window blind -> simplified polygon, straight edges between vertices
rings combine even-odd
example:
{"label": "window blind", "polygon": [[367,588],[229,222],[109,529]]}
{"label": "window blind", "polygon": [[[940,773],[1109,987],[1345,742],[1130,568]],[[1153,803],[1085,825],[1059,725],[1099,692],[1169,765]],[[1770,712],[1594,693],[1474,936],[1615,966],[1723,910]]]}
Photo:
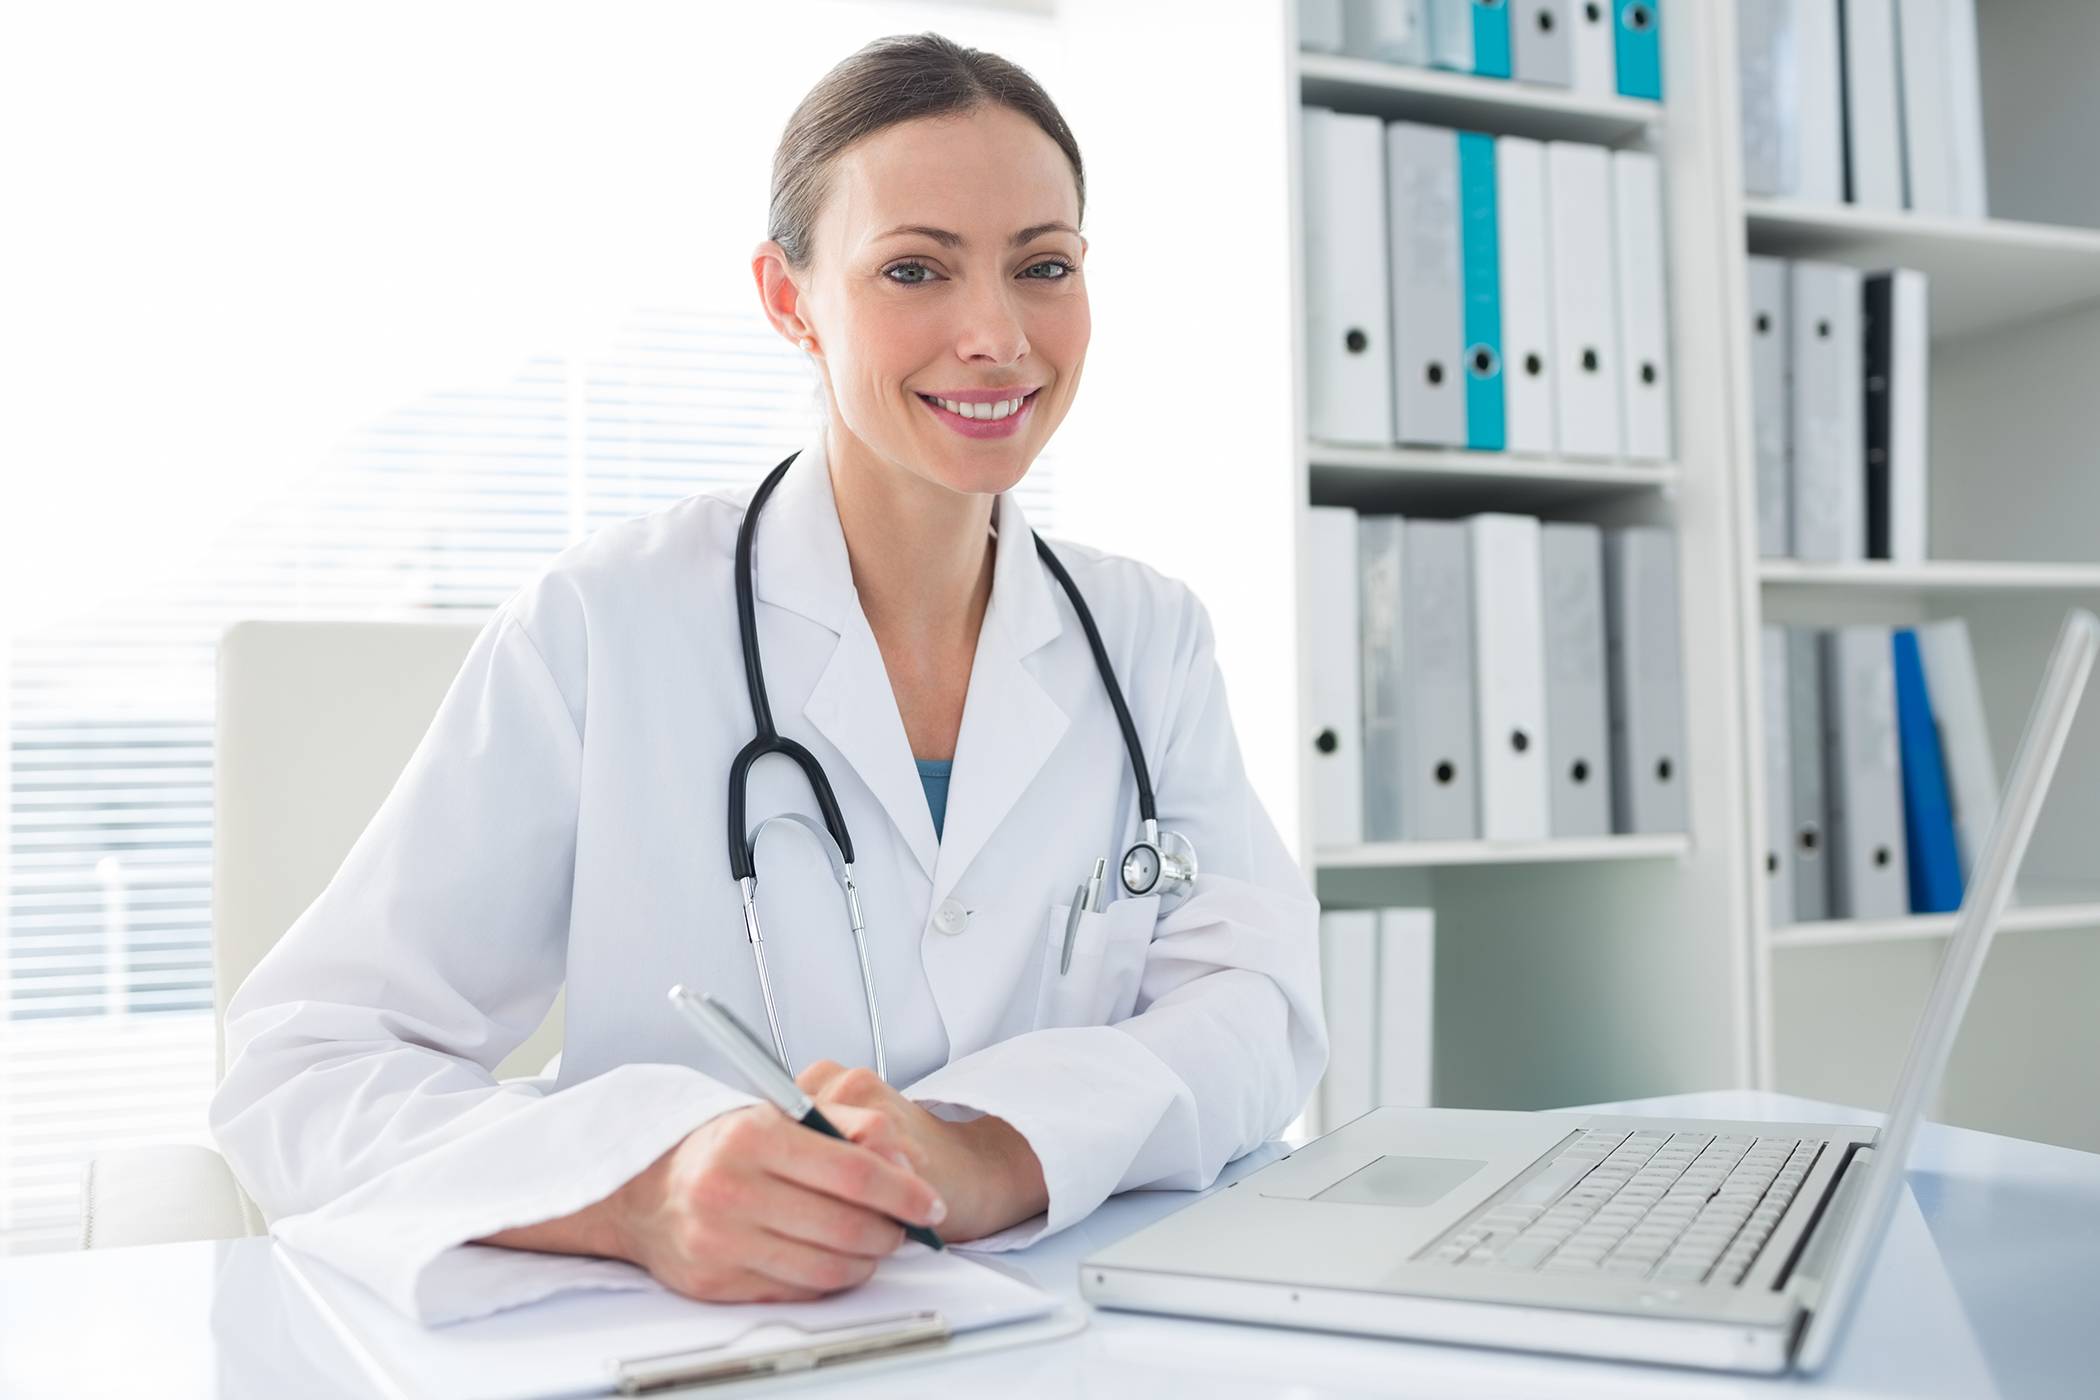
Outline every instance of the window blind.
{"label": "window blind", "polygon": [[[597,528],[708,489],[754,480],[800,442],[817,419],[818,391],[806,362],[757,314],[668,307],[638,312],[601,352],[528,360],[508,384],[469,392],[434,392],[359,431],[304,480],[229,533],[190,576],[67,625],[16,638],[5,652],[0,853],[0,1254],[69,1247],[77,1242],[80,1168],[95,1153],[154,1142],[208,1142],[203,1113],[213,1083],[213,996],[210,954],[214,643],[228,624],[247,618],[483,618],[559,550]],[[1045,453],[1017,491],[1039,529],[1053,523],[1054,462]]]}

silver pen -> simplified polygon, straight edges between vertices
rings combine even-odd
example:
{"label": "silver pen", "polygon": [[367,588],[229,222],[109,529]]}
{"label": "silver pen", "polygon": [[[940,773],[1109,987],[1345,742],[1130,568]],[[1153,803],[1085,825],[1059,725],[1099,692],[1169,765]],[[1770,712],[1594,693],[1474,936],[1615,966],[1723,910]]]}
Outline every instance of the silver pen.
{"label": "silver pen", "polygon": [[1094,868],[1085,887],[1085,907],[1088,912],[1100,912],[1100,897],[1105,884],[1106,866],[1106,858],[1097,858]]}
{"label": "silver pen", "polygon": [[[803,1126],[841,1141],[850,1141],[826,1118],[772,1054],[728,1008],[708,993],[695,994],[676,984],[668,991],[672,1004],[751,1085],[756,1092]],[[900,1221],[908,1238],[939,1251],[945,1247],[940,1237],[929,1228]]]}
{"label": "silver pen", "polygon": [[1084,910],[1088,889],[1083,883],[1076,887],[1069,909],[1062,945],[1059,971],[1061,976],[1069,973],[1079,919]]}

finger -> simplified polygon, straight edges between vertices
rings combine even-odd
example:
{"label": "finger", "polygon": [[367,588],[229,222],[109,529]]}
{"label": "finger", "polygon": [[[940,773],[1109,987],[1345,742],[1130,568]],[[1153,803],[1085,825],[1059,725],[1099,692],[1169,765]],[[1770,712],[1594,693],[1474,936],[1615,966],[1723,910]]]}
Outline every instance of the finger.
{"label": "finger", "polygon": [[796,1077],[797,1086],[813,1098],[821,1098],[826,1088],[835,1080],[848,1072],[844,1066],[830,1060],[817,1060],[805,1067]]}
{"label": "finger", "polygon": [[704,1302],[728,1303],[743,1302],[789,1302],[812,1301],[824,1295],[820,1290],[787,1283],[755,1270],[738,1267],[724,1274],[711,1271],[706,1273],[658,1275],[659,1280],[674,1292]]}
{"label": "finger", "polygon": [[760,1228],[834,1252],[879,1259],[895,1251],[904,1240],[903,1227],[886,1215],[778,1178],[766,1177],[752,1187],[747,1219]]}
{"label": "finger", "polygon": [[894,1162],[903,1154],[909,1160],[908,1146],[904,1135],[894,1120],[882,1110],[835,1103],[825,1106],[825,1116],[848,1140]]}
{"label": "finger", "polygon": [[913,1223],[932,1224],[945,1217],[946,1209],[931,1185],[888,1158],[852,1142],[843,1142],[821,1134],[797,1130],[794,1136],[780,1139],[763,1164],[770,1174],[834,1197]]}
{"label": "finger", "polygon": [[827,1103],[843,1103],[866,1107],[876,1107],[888,1104],[901,1104],[905,1100],[872,1069],[854,1066],[827,1077],[822,1096]]}
{"label": "finger", "polygon": [[876,1260],[829,1250],[759,1227],[744,1247],[744,1267],[792,1286],[830,1293],[857,1285],[873,1274]]}

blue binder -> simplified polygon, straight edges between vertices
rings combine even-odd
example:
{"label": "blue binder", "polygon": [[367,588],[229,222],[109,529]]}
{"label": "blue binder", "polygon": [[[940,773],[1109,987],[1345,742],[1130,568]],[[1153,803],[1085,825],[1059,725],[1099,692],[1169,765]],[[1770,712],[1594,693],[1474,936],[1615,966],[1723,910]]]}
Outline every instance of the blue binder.
{"label": "blue binder", "polygon": [[1660,47],[1661,0],[1612,0],[1616,5],[1615,25],[1615,54],[1618,92],[1623,96],[1658,101],[1663,100]]}
{"label": "blue binder", "polygon": [[1495,141],[1489,134],[1457,132],[1461,254],[1466,374],[1467,447],[1477,450],[1499,451],[1505,449],[1506,439],[1501,330]]}
{"label": "blue binder", "polygon": [[1512,74],[1509,0],[1473,0],[1472,30],[1474,50],[1474,71],[1476,75],[1505,78]]}
{"label": "blue binder", "polygon": [[1933,717],[1916,632],[1906,628],[1893,633],[1893,654],[1911,912],[1920,914],[1951,912],[1961,907],[1963,885],[1945,767],[1937,725]]}

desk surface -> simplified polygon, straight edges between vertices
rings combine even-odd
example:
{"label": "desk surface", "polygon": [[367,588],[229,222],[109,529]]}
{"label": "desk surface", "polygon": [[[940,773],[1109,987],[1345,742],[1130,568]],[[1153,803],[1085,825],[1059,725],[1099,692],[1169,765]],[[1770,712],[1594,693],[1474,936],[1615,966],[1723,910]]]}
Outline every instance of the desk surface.
{"label": "desk surface", "polygon": [[[2047,1396],[2087,1393],[2100,1369],[2100,1336],[2088,1303],[2100,1270],[2100,1156],[1936,1125],[1923,1134],[1909,1174],[1915,1206],[1905,1201],[1838,1357],[1817,1388],[1856,1395]],[[361,1395],[365,1389],[336,1342],[315,1330],[300,1304],[282,1297],[266,1239],[0,1259],[0,1394],[15,1400],[60,1396],[217,1397],[221,1400]],[[1059,1342],[938,1362],[938,1387],[953,1395],[1146,1397],[1201,1392],[1210,1400],[1281,1396],[1299,1400],[1395,1394],[1658,1396],[1737,1395],[1787,1385],[1677,1371],[1097,1311],[1084,1332]],[[1087,1220],[1029,1250],[1000,1257],[1055,1293],[1076,1299],[1078,1259],[1194,1199],[1189,1192],[1135,1192],[1111,1200]],[[1796,1121],[1871,1121],[1872,1115],[1777,1095],[1731,1091],[1599,1106],[1614,1111]],[[797,1383],[795,1395],[924,1396],[930,1371],[914,1367],[882,1375]],[[1282,1151],[1272,1144],[1229,1168],[1223,1180],[1237,1179]]]}

